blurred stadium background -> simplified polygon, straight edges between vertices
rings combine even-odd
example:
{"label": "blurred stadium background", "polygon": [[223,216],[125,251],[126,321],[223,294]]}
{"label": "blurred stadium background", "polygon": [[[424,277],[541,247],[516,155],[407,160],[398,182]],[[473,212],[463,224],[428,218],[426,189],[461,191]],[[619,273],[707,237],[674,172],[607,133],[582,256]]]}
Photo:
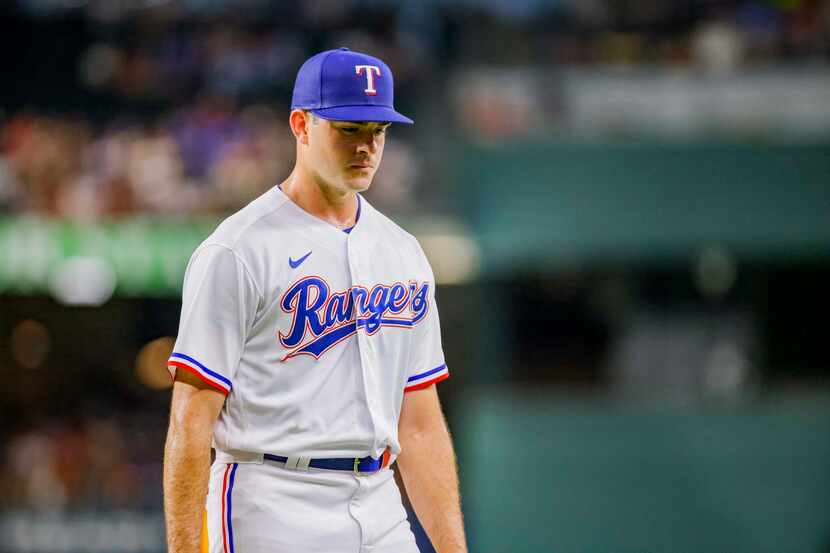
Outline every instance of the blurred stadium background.
{"label": "blurred stadium background", "polygon": [[434,0],[415,2],[337,0],[272,2],[260,0],[8,0],[0,16],[0,103],[0,552],[163,552],[160,476],[169,394],[164,364],[177,330],[183,269],[192,250],[224,216],[283,179],[293,163],[293,143],[285,119],[297,66],[312,52],[344,45],[383,57],[396,71],[398,106],[418,121],[414,128],[394,128],[381,171],[367,197],[420,238],[436,270],[447,357],[454,377],[439,387],[456,437],[471,552],[830,552],[830,385],[827,342],[830,271],[830,2],[822,0]]}

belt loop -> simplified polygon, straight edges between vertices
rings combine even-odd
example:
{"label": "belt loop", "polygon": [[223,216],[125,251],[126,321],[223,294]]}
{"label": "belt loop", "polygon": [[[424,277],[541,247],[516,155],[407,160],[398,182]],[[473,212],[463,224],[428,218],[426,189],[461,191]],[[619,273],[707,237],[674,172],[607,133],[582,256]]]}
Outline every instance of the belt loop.
{"label": "belt loop", "polygon": [[304,471],[308,471],[309,467],[310,459],[309,457],[293,456],[288,456],[285,463],[284,468],[291,470]]}

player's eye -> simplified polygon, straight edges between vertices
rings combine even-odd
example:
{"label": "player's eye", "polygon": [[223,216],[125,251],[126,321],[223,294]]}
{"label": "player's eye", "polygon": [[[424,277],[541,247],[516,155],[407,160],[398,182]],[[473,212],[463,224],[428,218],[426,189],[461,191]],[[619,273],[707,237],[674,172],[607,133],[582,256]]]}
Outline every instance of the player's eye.
{"label": "player's eye", "polygon": [[376,128],[375,133],[377,135],[385,135],[388,131],[388,127],[386,127]]}
{"label": "player's eye", "polygon": [[345,133],[346,134],[354,134],[358,132],[358,127],[349,126],[347,127],[340,127],[341,132]]}

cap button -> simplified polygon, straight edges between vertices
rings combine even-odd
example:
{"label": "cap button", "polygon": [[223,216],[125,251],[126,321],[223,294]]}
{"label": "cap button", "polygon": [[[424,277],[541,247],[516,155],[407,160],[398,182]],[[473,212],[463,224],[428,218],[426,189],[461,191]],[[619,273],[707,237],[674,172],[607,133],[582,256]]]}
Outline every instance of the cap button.
{"label": "cap button", "polygon": [[345,47],[342,47],[338,49],[341,51],[349,51],[349,48]]}

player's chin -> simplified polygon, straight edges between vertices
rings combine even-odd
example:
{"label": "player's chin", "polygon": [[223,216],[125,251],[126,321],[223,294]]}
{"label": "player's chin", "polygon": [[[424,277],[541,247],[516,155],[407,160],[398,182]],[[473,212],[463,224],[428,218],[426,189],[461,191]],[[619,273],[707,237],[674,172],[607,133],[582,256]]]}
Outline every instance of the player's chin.
{"label": "player's chin", "polygon": [[367,173],[369,174],[355,175],[348,175],[344,180],[346,187],[354,192],[362,192],[370,188],[375,173]]}

